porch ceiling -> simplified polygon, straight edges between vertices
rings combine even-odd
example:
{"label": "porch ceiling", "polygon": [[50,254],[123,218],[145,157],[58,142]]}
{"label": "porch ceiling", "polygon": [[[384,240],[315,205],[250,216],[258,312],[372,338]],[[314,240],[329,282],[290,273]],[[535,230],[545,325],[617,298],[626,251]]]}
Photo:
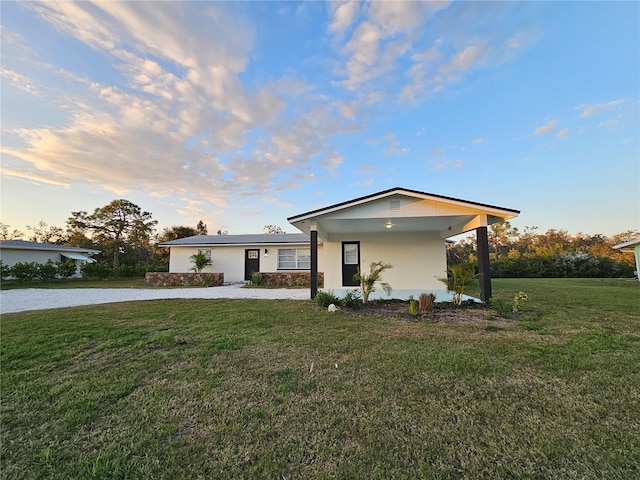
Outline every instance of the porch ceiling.
{"label": "porch ceiling", "polygon": [[[479,220],[477,215],[469,215],[459,215],[424,217],[352,218],[316,218],[314,227],[318,232],[321,239],[327,240],[327,235],[336,234],[376,233],[423,232],[438,233],[442,239],[472,230],[481,224],[491,224],[503,219],[496,217],[488,216],[486,220]],[[293,223],[301,231],[309,233],[313,222],[309,219]],[[391,227],[386,227],[389,222]]]}
{"label": "porch ceiling", "polygon": [[[448,227],[462,223],[467,223],[475,217],[473,215],[463,216],[426,217],[401,217],[379,218],[355,219],[322,219],[317,222],[321,229],[328,232],[341,234],[359,232],[366,233],[389,232],[439,232],[448,229]],[[387,228],[388,222],[392,227]]]}

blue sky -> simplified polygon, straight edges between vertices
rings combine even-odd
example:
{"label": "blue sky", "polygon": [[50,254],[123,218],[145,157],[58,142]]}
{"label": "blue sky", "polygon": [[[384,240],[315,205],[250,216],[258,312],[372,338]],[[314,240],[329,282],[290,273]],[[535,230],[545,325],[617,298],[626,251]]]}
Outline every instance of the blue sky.
{"label": "blue sky", "polygon": [[640,148],[639,144],[640,8],[639,2],[384,2],[61,2],[1,2],[1,89],[2,167],[1,178],[1,222],[24,231],[41,221],[63,227],[72,211],[90,211],[123,197],[151,212],[161,227],[206,222],[211,233],[221,229],[233,234],[261,232],[264,225],[273,224],[294,232],[286,217],[397,186],[521,210],[513,225],[610,235],[640,227]]}

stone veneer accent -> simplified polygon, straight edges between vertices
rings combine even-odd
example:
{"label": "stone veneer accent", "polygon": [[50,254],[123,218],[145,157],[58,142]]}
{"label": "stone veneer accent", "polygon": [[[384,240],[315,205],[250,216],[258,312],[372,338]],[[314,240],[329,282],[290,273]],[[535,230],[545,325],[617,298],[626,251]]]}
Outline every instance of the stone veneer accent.
{"label": "stone veneer accent", "polygon": [[[269,286],[288,287],[296,286],[305,287],[310,287],[310,283],[311,275],[309,271],[300,271],[298,272],[261,272],[260,275],[262,279],[262,283]],[[324,285],[324,277],[323,272],[318,272],[318,283],[320,288]]]}
{"label": "stone veneer accent", "polygon": [[156,272],[147,272],[145,278],[145,282],[150,285],[155,286],[171,287],[182,286],[220,286],[224,284],[224,273],[178,273]]}

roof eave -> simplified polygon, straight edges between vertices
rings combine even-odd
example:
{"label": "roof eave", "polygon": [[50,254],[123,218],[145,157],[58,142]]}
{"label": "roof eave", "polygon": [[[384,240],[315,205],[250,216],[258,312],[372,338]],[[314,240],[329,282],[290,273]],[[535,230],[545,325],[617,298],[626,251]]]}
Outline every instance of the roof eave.
{"label": "roof eave", "polygon": [[461,199],[423,192],[404,188],[397,187],[380,192],[333,205],[290,217],[287,219],[289,223],[293,224],[333,212],[390,196],[396,194],[403,194],[417,198],[428,199],[445,200],[451,203],[467,206],[480,207],[484,209],[489,209],[495,214],[501,214],[506,219],[514,218],[520,214],[519,210],[505,208],[492,205],[469,201]]}

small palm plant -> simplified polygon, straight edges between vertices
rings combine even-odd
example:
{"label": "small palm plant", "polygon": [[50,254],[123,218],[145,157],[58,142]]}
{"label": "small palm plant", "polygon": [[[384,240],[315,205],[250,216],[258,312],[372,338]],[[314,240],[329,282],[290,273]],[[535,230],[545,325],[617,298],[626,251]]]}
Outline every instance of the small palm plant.
{"label": "small palm plant", "polygon": [[460,305],[462,301],[462,297],[465,291],[466,287],[470,285],[476,277],[476,276],[473,266],[466,264],[457,264],[449,267],[450,274],[445,278],[438,279],[446,285],[448,291],[453,294],[453,301],[455,305]]}
{"label": "small palm plant", "polygon": [[204,252],[200,252],[189,257],[191,262],[194,266],[190,269],[197,273],[201,273],[204,268],[211,265],[212,263],[211,259],[206,256]]}
{"label": "small palm plant", "polygon": [[381,282],[383,272],[388,269],[392,268],[392,265],[379,261],[370,263],[370,271],[369,275],[362,273],[359,268],[358,271],[354,276],[354,280],[359,281],[362,291],[363,303],[367,303],[370,295],[375,291],[375,284],[378,282],[387,295],[390,295],[392,291],[392,287],[386,282]]}

